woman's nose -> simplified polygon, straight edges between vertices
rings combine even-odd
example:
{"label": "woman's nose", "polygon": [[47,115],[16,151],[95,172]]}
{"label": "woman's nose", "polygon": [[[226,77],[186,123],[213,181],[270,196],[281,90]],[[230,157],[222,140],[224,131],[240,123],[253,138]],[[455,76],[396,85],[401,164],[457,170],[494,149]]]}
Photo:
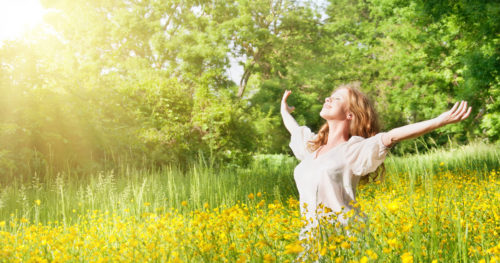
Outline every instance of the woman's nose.
{"label": "woman's nose", "polygon": [[329,103],[330,102],[330,98],[328,96],[326,99],[325,97],[325,102]]}

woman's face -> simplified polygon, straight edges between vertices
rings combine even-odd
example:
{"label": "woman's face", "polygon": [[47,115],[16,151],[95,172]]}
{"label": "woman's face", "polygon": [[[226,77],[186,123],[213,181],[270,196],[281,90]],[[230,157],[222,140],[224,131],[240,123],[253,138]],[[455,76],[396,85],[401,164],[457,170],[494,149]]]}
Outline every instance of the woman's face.
{"label": "woman's face", "polygon": [[348,96],[348,89],[338,89],[329,97],[325,98],[325,103],[324,101],[323,107],[320,113],[321,117],[326,120],[346,120],[348,115],[346,110],[347,106]]}

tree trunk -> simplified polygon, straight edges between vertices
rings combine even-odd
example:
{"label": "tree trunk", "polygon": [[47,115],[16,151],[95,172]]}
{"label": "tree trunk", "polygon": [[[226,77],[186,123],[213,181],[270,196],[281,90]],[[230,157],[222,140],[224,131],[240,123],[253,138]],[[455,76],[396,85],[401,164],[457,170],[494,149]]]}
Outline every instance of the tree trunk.
{"label": "tree trunk", "polygon": [[249,66],[248,68],[246,68],[242,77],[240,81],[239,89],[238,91],[238,95],[236,95],[240,98],[242,98],[244,92],[247,85],[248,80],[251,74],[251,70]]}

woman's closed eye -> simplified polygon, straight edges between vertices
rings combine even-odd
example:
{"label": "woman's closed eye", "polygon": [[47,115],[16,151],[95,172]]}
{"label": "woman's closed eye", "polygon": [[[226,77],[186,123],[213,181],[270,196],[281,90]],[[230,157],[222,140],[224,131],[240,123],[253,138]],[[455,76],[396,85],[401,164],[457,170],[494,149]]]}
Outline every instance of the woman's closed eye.
{"label": "woman's closed eye", "polygon": [[326,103],[327,102],[335,100],[340,100],[340,97],[328,97],[326,98],[325,99]]}

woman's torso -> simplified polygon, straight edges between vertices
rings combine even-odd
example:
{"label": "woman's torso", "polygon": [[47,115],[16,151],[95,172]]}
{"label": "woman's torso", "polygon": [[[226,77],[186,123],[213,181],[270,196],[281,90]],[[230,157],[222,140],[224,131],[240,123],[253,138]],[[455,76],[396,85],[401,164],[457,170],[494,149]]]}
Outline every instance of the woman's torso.
{"label": "woman's torso", "polygon": [[[332,215],[322,209],[315,211],[321,203],[333,212],[347,212],[353,208],[352,202],[355,202],[355,188],[360,178],[352,175],[345,159],[344,153],[349,144],[349,141],[338,145],[333,148],[328,150],[317,156],[317,150],[307,155],[296,167],[294,171],[294,178],[299,192],[300,198],[301,212],[306,218],[316,220],[317,214],[326,215]],[[338,217],[339,221],[343,223],[346,221],[344,217]]]}

